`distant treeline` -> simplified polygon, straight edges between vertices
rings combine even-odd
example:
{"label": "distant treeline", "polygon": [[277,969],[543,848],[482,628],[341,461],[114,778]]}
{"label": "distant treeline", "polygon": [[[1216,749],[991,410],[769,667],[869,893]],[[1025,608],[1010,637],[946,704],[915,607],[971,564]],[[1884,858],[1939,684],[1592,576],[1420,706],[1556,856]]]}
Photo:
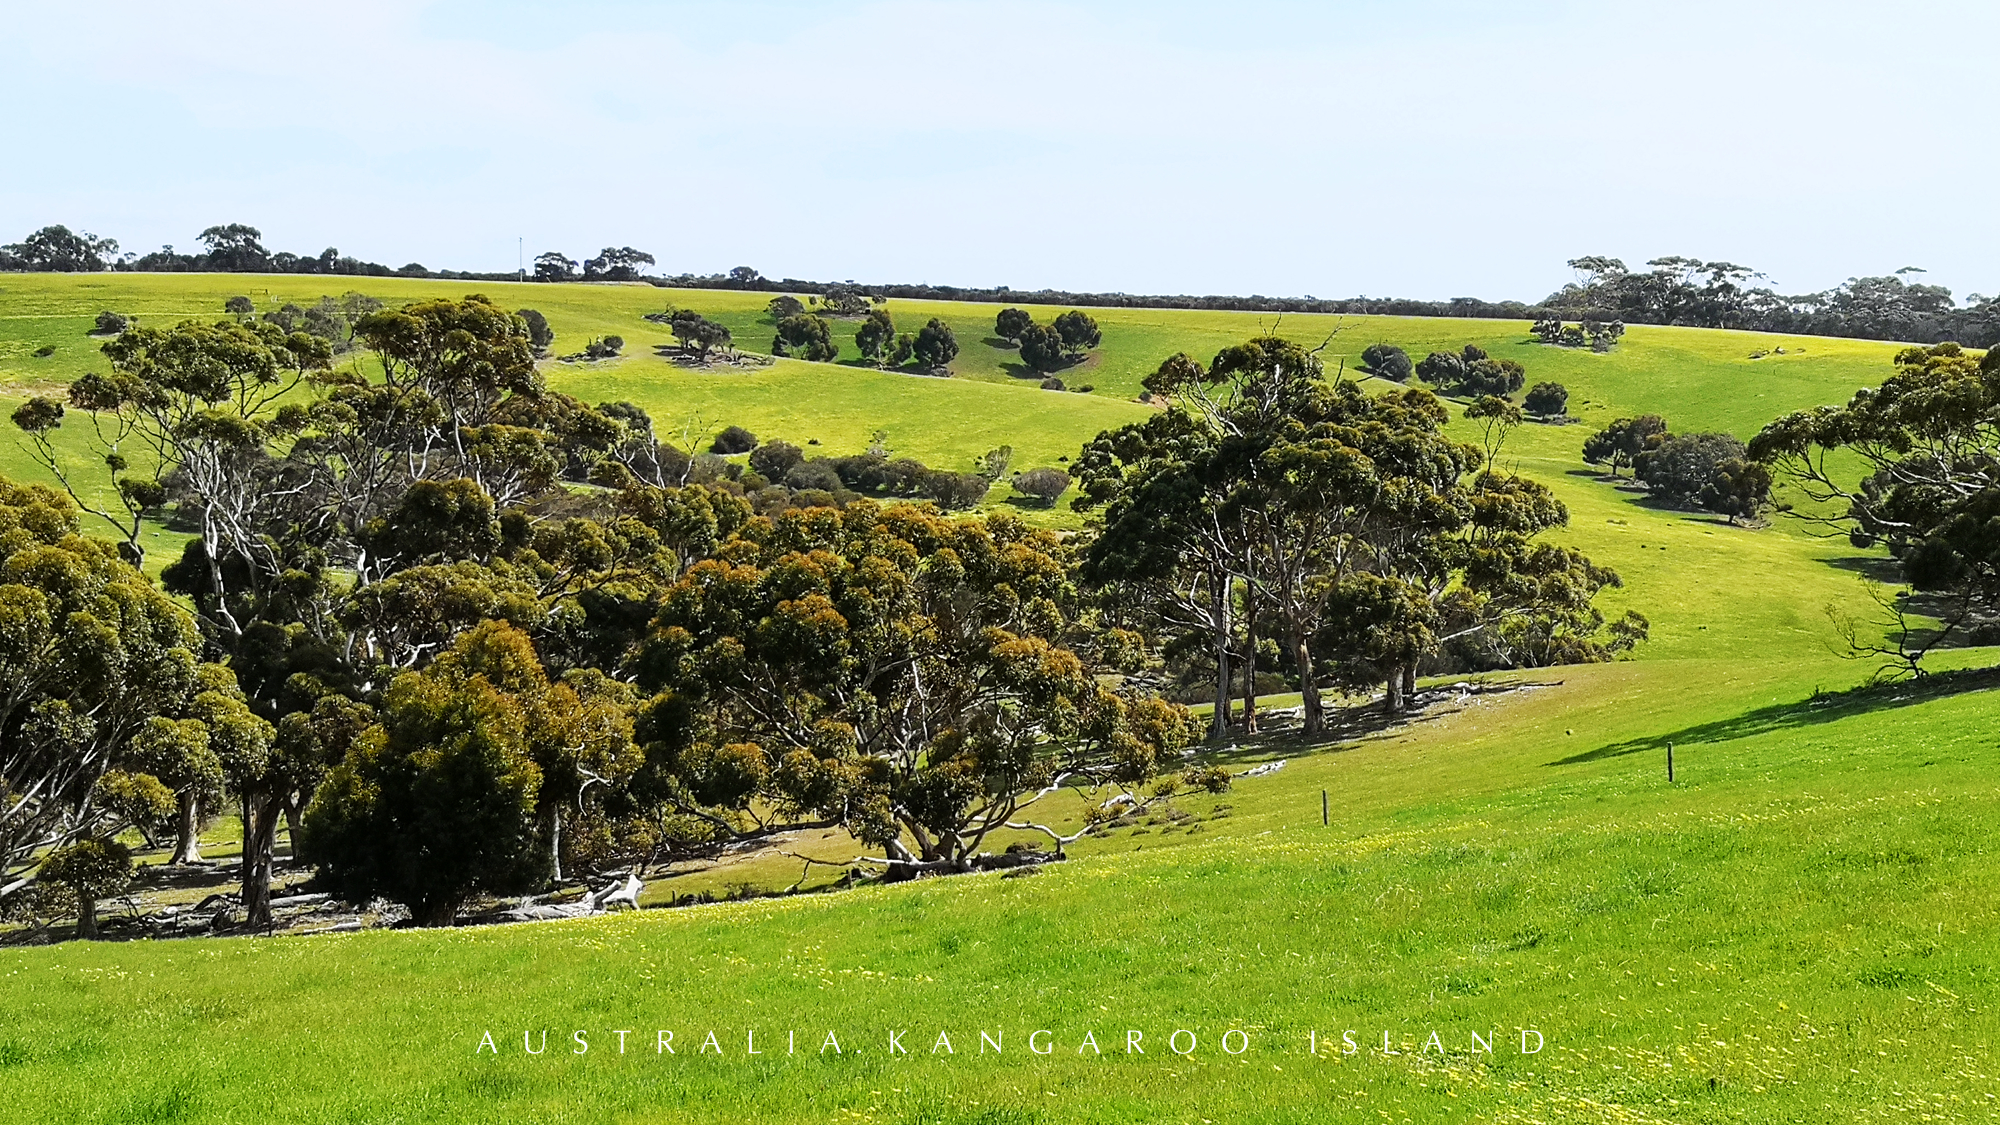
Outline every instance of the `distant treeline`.
{"label": "distant treeline", "polygon": [[[640,271],[655,264],[650,253],[622,246],[580,262],[554,250],[537,256],[533,276],[537,281],[646,281],[657,286],[823,295],[836,290],[857,290],[872,297],[1046,305],[1502,319],[1535,322],[1569,320],[1705,327],[1933,343],[1951,340],[1979,348],[2000,343],[2000,298],[1972,294],[1962,306],[1946,288],[1905,278],[1924,271],[1907,268],[1887,276],[1854,278],[1825,291],[1790,296],[1752,284],[1764,275],[1734,263],[1672,256],[1650,260],[1641,272],[1618,259],[1592,255],[1569,261],[1578,279],[1535,303],[1462,297],[1442,301],[1363,297],[1341,298],[1103,293],[918,284],[875,284],[768,278],[747,265],[711,275],[650,276]],[[18,243],[0,247],[0,271],[238,272],[513,280],[521,273],[431,270],[416,262],[393,268],[343,255],[332,247],[312,256],[266,250],[260,231],[243,223],[209,227],[198,236],[202,251],[182,254],[169,245],[145,255],[119,254],[118,243],[59,226],[45,227]]]}
{"label": "distant treeline", "polygon": [[182,253],[169,244],[147,254],[120,253],[118,241],[57,225],[41,228],[18,243],[0,246],[0,272],[224,272],[460,279],[465,280],[517,280],[519,271],[487,272],[433,270],[414,262],[396,268],[343,255],[331,246],[312,256],[283,251],[272,252],[262,245],[262,231],[242,223],[208,227],[197,238],[202,250]]}

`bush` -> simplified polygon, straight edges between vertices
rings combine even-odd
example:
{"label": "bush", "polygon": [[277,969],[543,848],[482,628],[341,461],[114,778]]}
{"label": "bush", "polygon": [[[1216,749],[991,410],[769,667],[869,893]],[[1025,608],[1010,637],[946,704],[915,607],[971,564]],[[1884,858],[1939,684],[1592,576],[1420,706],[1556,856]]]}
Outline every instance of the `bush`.
{"label": "bush", "polygon": [[1679,435],[1660,433],[1648,438],[1645,447],[1634,459],[1635,476],[1646,485],[1650,492],[1668,503],[1683,506],[1693,505],[1705,487],[1710,485],[1725,462],[1748,460],[1746,448],[1740,440],[1727,433],[1702,433]]}
{"label": "bush", "polygon": [[767,305],[767,311],[774,322],[800,315],[805,312],[805,306],[796,296],[782,295],[772,299]]}
{"label": "bush", "polygon": [[57,348],[51,344],[41,346],[34,351],[33,355],[38,358],[46,358],[53,355]]}
{"label": "bush", "polygon": [[95,326],[92,334],[99,335],[114,335],[124,332],[130,325],[130,319],[122,314],[110,311],[103,311],[96,317]]}
{"label": "bush", "polygon": [[796,445],[777,439],[754,448],[749,458],[751,468],[768,481],[775,482],[782,481],[791,469],[803,461],[803,453]]}
{"label": "bush", "polygon": [[1070,310],[1055,318],[1052,326],[1062,342],[1064,349],[1074,356],[1080,356],[1084,352],[1098,346],[1101,341],[1101,333],[1095,319],[1081,310]]}
{"label": "bush", "polygon": [[1723,460],[1697,496],[1697,501],[1703,508],[1726,516],[1732,524],[1755,517],[1770,504],[1771,471],[1761,463],[1737,458]]}
{"label": "bush", "polygon": [[732,425],[727,427],[716,436],[711,445],[711,451],[717,454],[731,455],[749,452],[757,447],[758,439],[754,434],[740,426]]}
{"label": "bush", "polygon": [[587,358],[594,360],[616,357],[625,345],[621,337],[613,335],[593,340],[585,347],[585,354]]}
{"label": "bush", "polygon": [[1050,466],[1030,470],[1016,475],[1012,482],[1016,491],[1040,500],[1044,507],[1052,507],[1057,499],[1071,486],[1072,478],[1064,471]]}
{"label": "bush", "polygon": [[1524,407],[1529,413],[1546,417],[1555,417],[1565,415],[1568,392],[1562,384],[1551,382],[1541,382],[1530,389],[1524,399]]}
{"label": "bush", "polygon": [[528,328],[530,344],[538,350],[546,349],[554,340],[554,334],[546,317],[537,310],[529,308],[519,309],[517,313],[525,322]]}
{"label": "bush", "polygon": [[998,338],[1019,343],[1023,332],[1033,323],[1031,314],[1019,308],[1007,308],[997,314],[995,324],[995,334]]}
{"label": "bush", "polygon": [[254,305],[249,297],[241,295],[229,297],[225,302],[224,311],[231,314],[240,315],[247,315],[254,312]]}
{"label": "bush", "polygon": [[38,869],[37,879],[66,888],[76,897],[78,918],[76,934],[80,938],[96,937],[95,907],[98,899],[119,893],[129,884],[133,868],[130,850],[114,840],[85,839],[51,851]]}
{"label": "bush", "polygon": [[1040,381],[1040,389],[1055,391],[1062,391],[1067,388],[1063,380],[1054,376],[1049,376]]}
{"label": "bush", "polygon": [[825,458],[800,462],[790,469],[783,479],[786,486],[798,492],[821,491],[829,493],[842,489],[845,485],[834,464]]}
{"label": "bush", "polygon": [[1621,466],[1631,466],[1651,439],[1666,432],[1667,424],[1663,416],[1650,414],[1632,418],[1618,419],[1585,441],[1582,450],[1583,461],[1608,466],[1614,476]]}
{"label": "bush", "polygon": [[913,355],[918,364],[933,371],[941,371],[958,355],[959,349],[950,325],[934,317],[916,335],[913,346]]}
{"label": "bush", "polygon": [[1372,375],[1400,383],[1408,380],[1413,372],[1414,364],[1404,349],[1398,346],[1378,343],[1367,348],[1362,354],[1363,370]]}
{"label": "bush", "polygon": [[1457,353],[1434,351],[1416,365],[1415,372],[1417,376],[1434,386],[1443,387],[1456,384],[1464,370],[1464,362]]}
{"label": "bush", "polygon": [[781,357],[794,357],[813,362],[829,362],[838,356],[838,346],[833,340],[831,324],[823,317],[811,314],[799,314],[779,320],[771,354]]}
{"label": "bush", "polygon": [[969,510],[983,500],[990,487],[990,482],[978,474],[934,470],[927,474],[922,484],[923,494],[947,511]]}
{"label": "bush", "polygon": [[[299,842],[301,857],[317,865],[326,884],[347,901],[364,902],[378,894],[408,905],[420,925],[449,925],[471,894],[518,895],[546,886],[552,858],[548,840],[538,832],[533,814],[543,777],[531,755],[530,725],[537,721],[533,707],[492,681],[511,687],[518,676],[464,672],[465,663],[440,660],[425,672],[404,672],[389,684],[378,723],[360,736],[311,801]],[[459,651],[469,653],[495,639],[526,638],[504,624],[489,622],[459,642]]]}

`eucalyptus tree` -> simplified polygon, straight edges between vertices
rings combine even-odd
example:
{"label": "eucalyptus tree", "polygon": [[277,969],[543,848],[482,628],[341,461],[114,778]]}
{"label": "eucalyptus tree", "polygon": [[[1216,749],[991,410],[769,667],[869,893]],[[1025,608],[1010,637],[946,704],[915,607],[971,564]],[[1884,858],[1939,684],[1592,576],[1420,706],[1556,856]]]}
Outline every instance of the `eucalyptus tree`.
{"label": "eucalyptus tree", "polygon": [[650,695],[636,727],[646,766],[633,785],[680,818],[693,839],[732,840],[810,826],[839,826],[883,851],[892,874],[969,870],[990,834],[1005,828],[1043,832],[1060,845],[1076,838],[1033,816],[1036,803],[1066,788],[1135,787],[1173,765],[1194,727],[1184,710],[1158,701],[1120,696],[1100,682],[1058,537],[1003,516],[960,521],[921,507],[862,504],[795,510],[749,521],[718,554],[691,567],[669,589],[628,670]]}
{"label": "eucalyptus tree", "polygon": [[1880,387],[1859,390],[1846,405],[1794,412],[1770,422],[1748,445],[1750,455],[1799,488],[1812,504],[1793,507],[1788,514],[1830,533],[1846,535],[1857,547],[1885,545],[1911,587],[1931,599],[1924,612],[1939,624],[1920,628],[1909,621],[1907,609],[1897,611],[1895,637],[1886,646],[1855,644],[1917,674],[1928,651],[2000,619],[2000,508],[2000,348],[1978,355],[1948,343],[1904,349],[1895,356],[1895,371]]}

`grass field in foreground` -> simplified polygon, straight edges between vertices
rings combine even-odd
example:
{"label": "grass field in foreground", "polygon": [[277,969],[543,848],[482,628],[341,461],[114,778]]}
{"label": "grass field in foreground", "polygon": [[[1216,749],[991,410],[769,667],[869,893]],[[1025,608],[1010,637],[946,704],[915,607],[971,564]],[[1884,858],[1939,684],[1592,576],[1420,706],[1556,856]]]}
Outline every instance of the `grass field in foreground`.
{"label": "grass field in foreground", "polygon": [[[1471,697],[1411,725],[1313,752],[1277,746],[1288,766],[1186,807],[1192,820],[1122,830],[1031,878],[977,877],[507,929],[0,950],[0,1119],[80,1121],[862,1121],[948,1123],[1440,1121],[1649,1122],[1992,1120],[2000,927],[1991,841],[2000,825],[1993,680],[1975,678],[1812,698],[1854,684],[1867,670],[1831,654],[1824,610],[1867,611],[1858,577],[1876,562],[1782,521],[1757,531],[1657,508],[1576,463],[1581,438],[1611,416],[1658,410],[1681,428],[1749,433],[1777,412],[1845,397],[1885,376],[1893,345],[1636,327],[1610,356],[1540,348],[1506,322],[1346,318],[1329,355],[1393,341],[1415,352],[1474,341],[1569,386],[1583,426],[1522,428],[1504,458],[1557,490],[1573,514],[1564,537],[1626,577],[1602,604],[1651,616],[1655,635],[1632,662],[1495,676],[1519,690]],[[126,276],[0,279],[0,396],[64,382],[92,362],[83,332],[100,305],[149,317],[211,316],[230,293],[305,301],[350,285],[389,299],[478,289],[549,314],[563,351],[613,331],[636,353],[608,365],[551,367],[551,383],[588,399],[632,397],[670,429],[689,416],[849,453],[880,427],[899,450],[945,466],[1006,441],[1024,468],[1146,409],[1120,400],[1170,351],[1206,354],[1258,329],[1254,315],[1106,310],[1093,396],[1041,392],[1007,375],[1005,351],[978,342],[994,306],[891,304],[900,325],[945,315],[966,349],[951,381],[790,362],[752,373],[684,372],[649,354],[645,312],[671,300],[725,317],[748,345],[765,295],[345,279]],[[794,860],[657,884],[652,893],[797,878]],[[1318,343],[1333,319],[1286,317],[1280,330]],[[1362,1051],[1307,1056],[1352,1029]],[[1987,666],[1993,650],[1963,650],[1938,665]],[[524,1057],[519,1035],[546,1029],[548,1054]],[[1191,1057],[1164,1048],[1181,1027],[1199,1037]],[[1056,1032],[1049,1056],[1026,1050],[1039,1028]],[[1544,1035],[1541,1053],[1517,1053],[1522,1028]],[[1002,1036],[1003,1054],[979,1056],[980,1030]],[[1249,1034],[1242,1056],[1220,1050],[1229,1029]],[[674,1030],[678,1054],[653,1053],[658,1030]],[[1677,783],[1664,779],[1666,743],[1675,743]],[[1132,1028],[1149,1053],[1121,1053]],[[1089,1030],[1105,1054],[1076,1053]],[[474,1053],[486,1030],[503,1054]],[[957,1053],[929,1054],[943,1030]],[[725,1055],[698,1052],[710,1029]],[[844,1051],[816,1054],[831,1029]],[[892,1030],[911,1054],[886,1055]]]}
{"label": "grass field in foreground", "polygon": [[[1125,847],[1021,879],[977,878],[499,930],[61,947],[0,952],[0,1118],[71,1121],[492,1121],[879,1121],[912,1122],[1723,1121],[1990,1120],[1994,968],[2000,953],[1991,844],[2000,802],[1991,767],[1991,692],[1801,705],[1796,674],[1744,684],[1735,669],[1662,662],[1561,670],[1562,686],[1495,697],[1450,719],[1305,760],[1229,794],[1233,809],[1192,835],[1125,838]],[[1351,1028],[1361,1053],[1306,1055],[1309,1031],[1325,1046]],[[1679,783],[1664,782],[1660,741],[1677,736]],[[1199,1038],[1190,1058],[1159,1049],[1181,1027]],[[1251,1036],[1242,1056],[1223,1055],[1220,1036],[1233,1027]],[[525,1057],[520,1036],[546,1029],[550,1053]],[[1023,1049],[1040,1028],[1056,1032],[1047,1057]],[[1334,792],[1334,825],[1319,827],[1319,789]],[[1521,1028],[1542,1033],[1544,1051],[1517,1054]],[[1144,1032],[1145,1057],[1121,1053],[1127,1030]],[[1004,1054],[978,1056],[980,1030],[1000,1037]],[[675,1056],[654,1053],[660,1029],[674,1031]],[[1471,1053],[1473,1031],[1496,1043],[1495,1054]],[[1087,1030],[1108,1053],[1076,1053]],[[711,1029],[724,1055],[695,1053]],[[777,1054],[793,1030],[807,1053]],[[815,1053],[831,1029],[844,1053]],[[958,1053],[929,1053],[943,1030]],[[885,1054],[893,1030],[912,1054]],[[501,1054],[475,1053],[489,1030]],[[1434,1029],[1446,1054],[1422,1051]]]}

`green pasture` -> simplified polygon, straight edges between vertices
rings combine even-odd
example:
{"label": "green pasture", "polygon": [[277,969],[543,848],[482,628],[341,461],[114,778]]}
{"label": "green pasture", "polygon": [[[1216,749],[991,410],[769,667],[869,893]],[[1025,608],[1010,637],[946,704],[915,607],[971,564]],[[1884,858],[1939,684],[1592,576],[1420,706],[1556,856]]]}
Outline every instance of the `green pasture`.
{"label": "green pasture", "polygon": [[[1946,652],[1930,680],[1854,690],[1871,669],[1837,654],[1828,614],[1873,612],[1862,580],[1883,562],[1783,519],[1756,530],[1662,508],[1577,463],[1582,438],[1614,415],[1663,412],[1676,427],[1749,433],[1778,412],[1845,398],[1886,375],[1894,344],[1638,327],[1608,356],[1542,347],[1511,322],[1097,310],[1106,342],[1081,373],[1095,394],[1045,392],[1008,372],[1011,352],[984,343],[996,306],[891,302],[899,327],[949,319],[964,349],[950,380],[787,361],[754,370],[686,371],[651,353],[666,333],[638,317],[673,301],[725,320],[746,348],[768,347],[763,295],[640,288],[213,276],[0,277],[0,398],[61,385],[97,360],[86,330],[101,307],[161,320],[218,314],[226,296],[305,302],[352,287],[388,300],[474,291],[549,315],[561,354],[609,332],[629,341],[622,360],[549,367],[551,383],[586,400],[629,399],[648,408],[665,437],[735,424],[831,452],[857,451],[880,429],[895,450],[947,468],[1011,443],[1017,468],[1057,463],[1098,430],[1144,416],[1137,381],[1173,350],[1207,355],[1263,328],[1326,344],[1331,369],[1378,341],[1422,352],[1474,342],[1569,387],[1581,425],[1522,427],[1501,460],[1555,488],[1573,516],[1563,538],[1624,575],[1602,608],[1647,614],[1654,636],[1631,661],[1495,675],[1415,721],[1310,748],[1282,738],[1215,752],[1234,768],[1287,758],[1285,768],[1072,849],[1073,860],[1023,879],[986,875],[499,929],[0,949],[0,1121],[487,1121],[1039,1123],[1992,1121],[2000,1114],[1993,999],[2000,956],[2000,800],[1992,649]],[[792,884],[800,861],[773,857],[653,883],[647,897]],[[844,836],[812,833],[785,848],[835,860],[855,854]],[[9,441],[0,441],[0,473],[39,480]],[[547,1029],[547,1054],[524,1055],[521,1034]],[[1189,1057],[1166,1048],[1178,1028],[1199,1040]],[[1054,1031],[1051,1055],[1026,1049],[1036,1029]],[[1002,1036],[1002,1053],[979,1055],[981,1030]],[[1220,1049],[1230,1029],[1249,1036],[1241,1056]],[[1544,1037],[1539,1054],[1518,1052],[1524,1028]],[[1145,1056],[1124,1054],[1127,1031],[1142,1031]],[[661,1029],[675,1032],[675,1055],[655,1053]],[[712,1029],[723,1055],[698,1050]]]}

